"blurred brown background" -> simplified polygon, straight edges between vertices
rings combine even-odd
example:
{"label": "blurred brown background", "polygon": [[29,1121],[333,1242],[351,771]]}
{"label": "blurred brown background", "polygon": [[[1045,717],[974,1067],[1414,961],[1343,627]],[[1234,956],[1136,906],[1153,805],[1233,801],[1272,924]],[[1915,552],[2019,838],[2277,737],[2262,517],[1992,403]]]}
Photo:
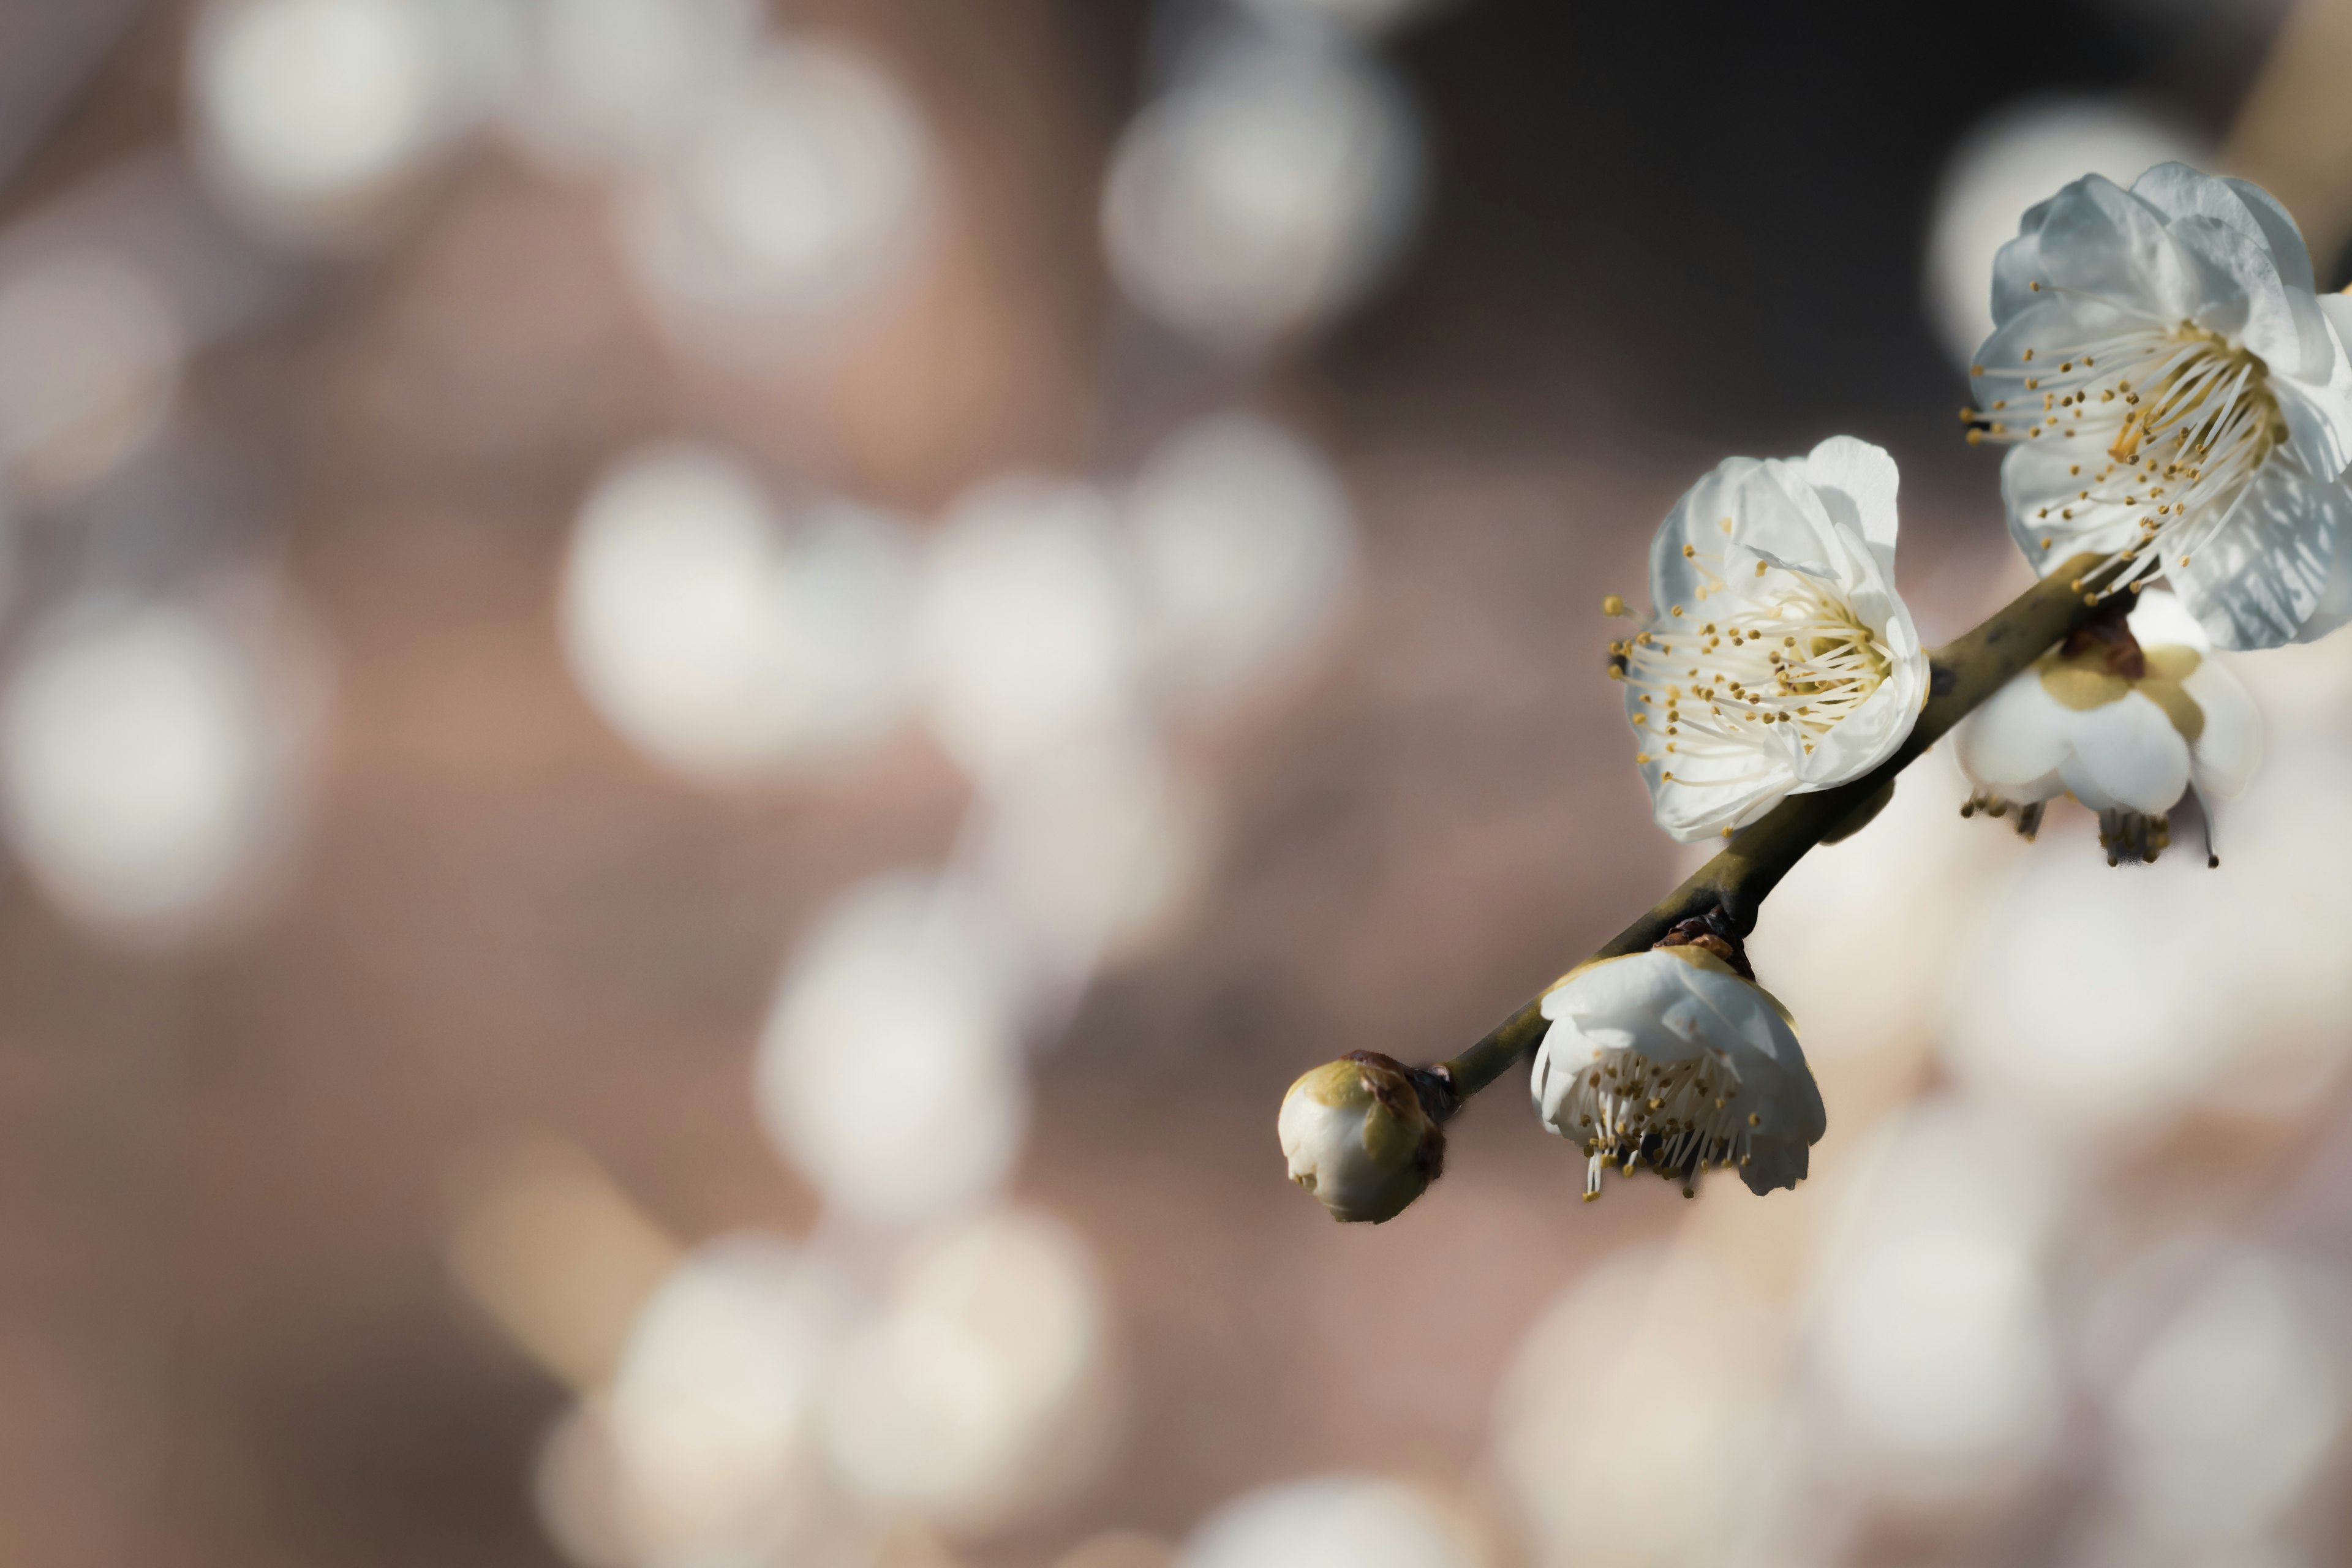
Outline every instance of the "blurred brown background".
{"label": "blurred brown background", "polygon": [[[1292,1077],[1345,1048],[1426,1059],[1465,1045],[1658,894],[1681,858],[1650,826],[1601,664],[1600,595],[1636,590],[1654,520],[1716,459],[1860,434],[1904,466],[1903,585],[1931,637],[1956,633],[2021,578],[1997,526],[1997,474],[1951,420],[1986,261],[2023,205],[2091,166],[2123,178],[2176,152],[2274,181],[2336,285],[2352,201],[2329,6],[2114,0],[1927,18],[1883,6],[1590,7],[1533,0],[898,0],[733,6],[709,0],[0,0],[0,479],[8,538],[0,809],[15,855],[0,902],[0,1557],[12,1563],[1189,1564],[2346,1563],[2347,1166],[2335,1122],[2347,972],[2326,901],[2352,689],[2336,646],[2277,656],[2272,794],[2246,805],[2227,898],[2168,862],[2117,895],[2076,821],[2025,849],[1949,817],[1962,793],[1926,763],[1896,813],[1768,912],[1759,957],[1807,1023],[1832,1122],[1801,1195],[1618,1185],[1596,1206],[1507,1085],[1459,1123],[1445,1182],[1392,1226],[1341,1229],[1281,1180],[1272,1114]],[[2158,1008],[2045,1074],[1968,1050],[1980,988],[2188,984],[2136,967],[2045,975],[1988,948],[2016,910],[2078,898],[2084,924],[2157,920],[2219,1012]],[[645,1304],[687,1249],[744,1232],[770,1251],[666,1317]],[[1201,1522],[1256,1489],[1334,1474],[1374,1479],[1276,1498],[1283,1518],[1219,1537]],[[2256,905],[2279,913],[2247,947],[2199,942]],[[1879,1258],[1874,1231],[1954,1244]]]}

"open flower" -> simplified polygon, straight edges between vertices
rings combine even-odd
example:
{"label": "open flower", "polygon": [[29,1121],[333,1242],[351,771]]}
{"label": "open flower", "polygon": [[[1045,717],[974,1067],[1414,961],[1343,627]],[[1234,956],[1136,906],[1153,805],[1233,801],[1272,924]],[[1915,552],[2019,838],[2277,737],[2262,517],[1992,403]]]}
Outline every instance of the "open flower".
{"label": "open flower", "polygon": [[2336,481],[2352,458],[2352,367],[2344,334],[2352,331],[2352,300],[2317,295],[2305,244],[2286,211],[2260,188],[2168,163],[2147,171],[2128,191],[2092,174],[2031,209],[1994,265],[1994,331],[1977,356],[1970,438],[2011,443],[2001,474],[2011,529],[2028,559],[2044,574],[2084,551],[2098,552],[2115,570],[2101,592],[2165,574],[2219,647],[2264,647],[2328,630],[2343,617],[2320,613],[2333,563],[2352,509],[2352,495]]}
{"label": "open flower", "polygon": [[1278,1114],[1278,1138],[1293,1180],[1316,1194],[1337,1220],[1380,1222],[1394,1217],[1420,1195],[1443,1170],[1444,1131],[1423,1104],[1409,1073],[1394,1058],[1361,1050],[1309,1071],[1291,1085]]}
{"label": "open flower", "polygon": [[[1612,649],[1657,824],[1680,842],[1693,842],[1752,823],[1790,795],[1834,787],[1869,772],[1901,745],[1926,700],[1929,663],[1893,582],[1898,473],[1883,449],[1843,436],[1825,441],[1801,460],[1727,459],[1686,493],[1662,524],[1650,555],[1652,614]],[[1628,616],[1623,601],[1612,594],[1603,604],[1609,615]]]}
{"label": "open flower", "polygon": [[1552,1022],[1537,1054],[1530,1082],[1543,1121],[1588,1152],[1586,1199],[1599,1196],[1603,1171],[1613,1163],[1629,1174],[1643,1164],[1693,1194],[1703,1169],[1735,1165],[1752,1192],[1793,1185],[1807,1173],[1810,1147],[1825,1131],[1824,1108],[1785,1008],[1719,952],[1695,942],[1582,965],[1542,998],[1541,1010]]}
{"label": "open flower", "polygon": [[2040,826],[2043,803],[2063,792],[2099,813],[2109,860],[2152,860],[2169,843],[2169,812],[2188,790],[2197,792],[2210,832],[2213,802],[2242,794],[2262,760],[2263,728],[2250,694],[2212,653],[2203,629],[2171,594],[2155,590],[2139,595],[2128,616],[2096,619],[2004,686],[1956,728],[1956,757],[1977,790],[1966,810],[1984,809],[1996,817],[2017,806],[2019,830],[2030,838]]}

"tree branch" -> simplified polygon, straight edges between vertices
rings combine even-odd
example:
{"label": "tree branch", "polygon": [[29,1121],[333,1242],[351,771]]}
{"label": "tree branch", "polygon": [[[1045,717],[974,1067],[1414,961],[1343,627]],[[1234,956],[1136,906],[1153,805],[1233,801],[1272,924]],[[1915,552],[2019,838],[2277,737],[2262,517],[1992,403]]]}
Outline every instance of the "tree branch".
{"label": "tree branch", "polygon": [[[1738,833],[1721,852],[1592,956],[1604,959],[1646,951],[1682,921],[1713,916],[1742,937],[1753,930],[1763,899],[1811,848],[1860,828],[1891,795],[1896,775],[1966,715],[2081,625],[2099,614],[2083,586],[2101,558],[2089,552],[2074,558],[1969,633],[1931,653],[1930,698],[1903,745],[1873,773],[1834,789],[1792,795],[1760,820]],[[1440,1121],[1455,1113],[1472,1097],[1535,1049],[1547,1028],[1537,996],[1462,1055],[1417,1072]]]}

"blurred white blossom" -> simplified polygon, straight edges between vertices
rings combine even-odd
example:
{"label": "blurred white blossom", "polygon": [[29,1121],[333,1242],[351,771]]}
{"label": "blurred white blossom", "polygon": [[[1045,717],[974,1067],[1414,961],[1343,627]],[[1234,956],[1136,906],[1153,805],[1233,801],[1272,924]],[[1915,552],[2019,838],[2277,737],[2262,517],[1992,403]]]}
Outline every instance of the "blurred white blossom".
{"label": "blurred white blossom", "polygon": [[188,68],[194,142],[214,186],[238,213],[280,238],[334,246],[373,237],[387,207],[479,108],[478,58],[469,58],[484,16],[499,9],[493,0],[464,7],[446,0],[213,0],[198,19]]}
{"label": "blurred white blossom", "polygon": [[1402,87],[1374,60],[1328,42],[1245,29],[1219,37],[1188,62],[1166,94],[1140,112],[1114,152],[1101,217],[1111,268],[1128,295],[1151,315],[1227,352],[1251,352],[1287,333],[1327,323],[1364,297],[1397,258],[1419,216],[1424,159],[1417,114]]}
{"label": "blurred white blossom", "polygon": [[1012,941],[1045,988],[1082,985],[1097,968],[1112,965],[1173,936],[1195,911],[1209,875],[1214,826],[1202,786],[1171,762],[1149,735],[1121,729],[1086,732],[1034,752],[993,775],[971,811],[958,859],[992,900]]}
{"label": "blurred white blossom", "polygon": [[655,758],[687,773],[725,782],[838,759],[902,722],[912,700],[910,636],[916,553],[902,524],[843,501],[815,504],[788,522],[742,462],[720,449],[681,441],[639,448],[614,461],[583,502],[567,558],[562,609],[566,654],[582,688],[613,726]]}
{"label": "blurred white blossom", "polygon": [[1836,1455],[1816,1460],[1901,1497],[1951,1505],[2017,1487],[2055,1440],[2059,1413],[2057,1370],[2041,1270],[2060,1219],[2063,1171],[2028,1131],[1967,1102],[1944,1100],[1913,1108],[1882,1129],[1866,1146],[1847,1153],[1861,1173],[1820,1281],[1813,1352],[1844,1435]]}
{"label": "blurred white blossom", "polygon": [[801,943],[781,987],[760,1048],[756,1089],[761,1118],[778,1147],[832,1202],[852,1216],[886,1225],[911,1222],[986,1199],[1010,1171],[1026,1125],[1028,1099],[1019,1052],[1015,978],[1005,953],[966,895],[917,874],[874,878],[841,897]]}
{"label": "blurred white blossom", "polygon": [[9,839],[38,886],[68,916],[100,936],[138,947],[171,947],[223,928],[255,911],[293,847],[306,815],[313,752],[330,684],[324,653],[300,608],[281,589],[241,582],[167,600],[100,595],[63,605],[33,628],[0,699],[0,804]]}
{"label": "blurred white blossom", "polygon": [[1521,1345],[1498,1386],[1496,1437],[1498,1468],[1531,1538],[1533,1561],[1552,1568],[1600,1563],[1654,1568],[1731,1561],[1758,1521],[1755,1499],[1776,1485],[1778,1403],[1787,1361],[1785,1314],[1696,1248],[1654,1245],[1618,1251],[1588,1268],[1549,1306]]}
{"label": "blurred white blossom", "polygon": [[918,615],[917,645],[932,727],[950,756],[976,778],[984,779],[1045,745],[1127,721],[1139,700],[1134,586],[1108,500],[1091,485],[1017,474],[988,480],[958,500],[931,542]]}
{"label": "blurred white blossom", "polygon": [[2259,1542],[2316,1479],[2347,1427],[2347,1370],[2341,1327],[2352,1300],[2340,1275],[2274,1252],[2231,1249],[2194,1257],[2191,1268],[2124,1282],[2095,1321],[2112,1339],[2105,1360],[2129,1345],[2129,1360],[2116,1368],[2104,1402],[2115,1438],[2109,1480],[2136,1535],[2152,1556]]}
{"label": "blurred white blossom", "polygon": [[616,1369],[604,1417],[611,1432],[621,1528],[646,1560],[661,1562],[733,1560],[788,1547],[824,1505],[813,1424],[820,1389],[862,1304],[855,1289],[821,1261],[778,1239],[743,1234],[709,1243],[683,1260],[640,1312]]}
{"label": "blurred white blossom", "polygon": [[1460,1523],[1424,1492],[1402,1482],[1365,1477],[1336,1475],[1262,1489],[1227,1504],[1204,1521],[1184,1545],[1176,1568],[1476,1568],[1479,1559]]}
{"label": "blurred white blossom", "polygon": [[593,172],[638,164],[666,151],[696,124],[754,53],[763,23],[757,0],[520,0],[510,125],[522,148],[560,171]]}
{"label": "blurred white blossom", "polygon": [[859,54],[828,44],[797,38],[770,43],[705,104],[668,147],[635,176],[620,207],[620,234],[634,275],[683,345],[718,362],[758,363],[828,339],[832,329],[901,276],[916,254],[929,205],[929,152],[920,118],[895,81]]}
{"label": "blurred white blossom", "polygon": [[1086,1244],[1064,1226],[1034,1212],[1001,1209],[940,1235],[917,1248],[903,1268],[884,1311],[865,1321],[832,1367],[819,1421],[826,1455],[851,1494],[882,1517],[909,1515],[967,1530],[1000,1525],[1066,1493],[1101,1461],[1112,1414],[1108,1311]]}
{"label": "blurred white blossom", "polygon": [[1154,683],[1188,707],[1227,701],[1301,656],[1328,629],[1355,552],[1349,504],[1328,462],[1298,438],[1253,416],[1227,414],[1189,424],[1168,437],[1142,466],[1126,506],[1146,621]]}

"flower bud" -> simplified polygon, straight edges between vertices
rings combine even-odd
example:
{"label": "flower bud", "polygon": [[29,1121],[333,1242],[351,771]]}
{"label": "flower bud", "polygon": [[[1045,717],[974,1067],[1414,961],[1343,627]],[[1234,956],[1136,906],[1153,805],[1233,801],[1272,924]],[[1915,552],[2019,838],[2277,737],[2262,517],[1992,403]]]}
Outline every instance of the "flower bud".
{"label": "flower bud", "polygon": [[1338,1221],[1379,1223],[1393,1217],[1416,1199],[1443,1169],[1444,1135],[1407,1069],[1389,1056],[1360,1051],[1307,1072],[1290,1087],[1280,1110],[1277,1131],[1291,1178],[1316,1194]]}

